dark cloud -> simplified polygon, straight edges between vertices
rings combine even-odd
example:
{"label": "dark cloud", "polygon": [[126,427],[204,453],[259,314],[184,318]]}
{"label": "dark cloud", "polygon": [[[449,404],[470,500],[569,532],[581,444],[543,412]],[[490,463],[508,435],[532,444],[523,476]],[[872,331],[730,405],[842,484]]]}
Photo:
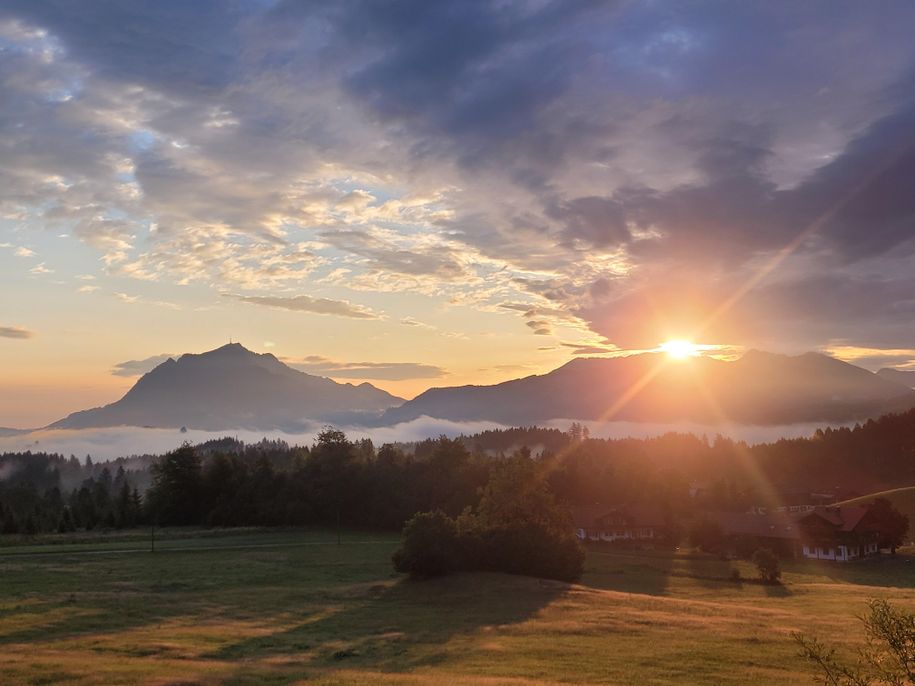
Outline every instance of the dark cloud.
{"label": "dark cloud", "polygon": [[[375,320],[379,313],[342,300],[263,295],[304,282],[316,266],[346,267],[345,286],[370,288],[397,274],[437,295],[481,289],[484,307],[507,300],[533,333],[545,335],[579,317],[617,346],[650,345],[696,326],[751,282],[753,287],[706,328],[711,342],[754,343],[780,336],[794,345],[822,346],[835,338],[903,349],[912,338],[911,259],[915,249],[915,50],[909,36],[915,5],[815,2],[790,7],[769,3],[626,3],[579,0],[449,2],[347,0],[335,3],[97,2],[7,0],[0,8],[0,30],[6,31],[0,81],[5,103],[0,118],[0,205],[5,213],[65,230],[102,253],[112,272],[147,279],[202,280],[219,289],[261,293],[233,299],[292,310]],[[448,196],[427,214],[380,210],[389,196],[413,193]],[[778,252],[799,239],[791,254],[756,282]]]}
{"label": "dark cloud", "polygon": [[225,296],[246,303],[300,312],[337,316],[361,319],[378,319],[382,316],[366,307],[346,301],[323,298],[319,298],[303,295],[289,297],[269,296],[250,296],[225,294]]}
{"label": "dark cloud", "polygon": [[338,362],[322,356],[308,356],[300,362],[284,360],[289,366],[307,373],[336,378],[386,380],[400,380],[434,378],[444,377],[448,373],[438,366],[419,363],[397,362]]}
{"label": "dark cloud", "polygon": [[181,0],[164,0],[151,4],[126,4],[113,0],[102,0],[86,4],[58,0],[36,3],[25,0],[6,0],[0,8],[0,15],[12,16],[46,28],[61,39],[71,57],[91,67],[94,72],[105,78],[152,85],[162,90],[176,92],[186,91],[203,92],[223,88],[232,82],[241,55],[238,28],[245,16],[244,3],[228,3],[207,0],[188,3]]}
{"label": "dark cloud", "polygon": [[26,339],[34,337],[35,333],[29,330],[19,327],[0,326],[0,338],[19,339]]}
{"label": "dark cloud", "polygon": [[133,377],[142,375],[150,371],[162,363],[173,357],[171,354],[162,354],[139,360],[132,360],[115,364],[111,371],[112,375],[126,377]]}
{"label": "dark cloud", "polygon": [[333,230],[321,233],[321,238],[334,247],[368,259],[368,266],[373,270],[384,272],[411,275],[430,275],[445,279],[454,279],[465,275],[465,271],[453,252],[442,246],[409,249],[401,248],[391,242],[364,231],[344,229]]}

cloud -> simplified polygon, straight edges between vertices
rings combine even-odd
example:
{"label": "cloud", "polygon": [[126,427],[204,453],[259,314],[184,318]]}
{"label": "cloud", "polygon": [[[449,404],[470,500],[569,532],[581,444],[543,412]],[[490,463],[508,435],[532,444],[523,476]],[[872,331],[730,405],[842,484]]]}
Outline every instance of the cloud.
{"label": "cloud", "polygon": [[309,356],[298,362],[283,360],[294,368],[307,373],[336,378],[368,379],[379,380],[397,380],[439,378],[447,375],[446,371],[438,366],[420,363],[400,362],[338,362],[322,356]]}
{"label": "cloud", "polygon": [[[119,300],[127,304],[145,304],[176,310],[180,310],[181,306],[174,302],[147,299],[137,295],[132,295],[121,292],[117,292],[113,295]],[[94,289],[95,287],[90,286],[85,288]],[[91,292],[89,291],[84,291],[80,289],[81,292]]]}
{"label": "cloud", "polygon": [[[1,75],[5,117],[0,122],[0,214],[22,231],[66,232],[98,254],[108,275],[158,284],[199,284],[215,292],[244,291],[248,303],[360,318],[379,318],[373,310],[341,301],[272,295],[324,284],[380,293],[393,302],[405,292],[521,319],[540,336],[571,326],[590,341],[606,336],[617,346],[653,346],[670,330],[692,328],[749,283],[754,286],[706,332],[719,342],[824,347],[840,337],[847,345],[901,347],[911,342],[907,269],[915,252],[911,179],[915,171],[915,50],[906,32],[915,20],[915,5],[892,2],[878,13],[864,4],[811,3],[788,9],[753,3],[688,5],[560,0],[526,3],[337,2],[183,3],[69,5],[11,0],[0,9]],[[829,283],[851,299],[852,308],[837,307]],[[503,302],[524,303],[525,310],[499,307]],[[790,257],[775,260],[795,240]],[[827,296],[819,309],[811,293]]]}
{"label": "cloud", "polygon": [[32,250],[25,247],[19,247],[15,249],[14,253],[16,256],[26,258],[33,257],[37,254]]}
{"label": "cloud", "polygon": [[0,338],[21,339],[26,339],[34,337],[34,332],[28,330],[20,327],[0,326]]}
{"label": "cloud", "polygon": [[303,295],[289,297],[267,296],[251,296],[224,294],[224,297],[232,298],[246,303],[293,311],[360,319],[381,319],[382,315],[364,306],[345,301],[325,298],[319,298]]}
{"label": "cloud", "polygon": [[143,375],[174,356],[170,354],[162,354],[139,360],[132,360],[115,364],[111,371],[112,375],[124,377],[133,377]]}
{"label": "cloud", "polygon": [[31,274],[37,275],[48,274],[54,273],[54,270],[46,267],[44,263],[40,263],[29,270]]}

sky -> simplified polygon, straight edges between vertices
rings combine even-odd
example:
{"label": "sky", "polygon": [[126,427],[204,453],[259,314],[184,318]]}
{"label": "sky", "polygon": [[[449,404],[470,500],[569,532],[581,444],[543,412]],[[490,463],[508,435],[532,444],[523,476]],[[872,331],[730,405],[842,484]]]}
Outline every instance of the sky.
{"label": "sky", "polygon": [[574,0],[511,2],[208,0],[141,2],[0,0],[0,426],[40,427],[72,411],[115,401],[144,372],[170,355],[204,351],[234,340],[306,371],[345,381],[367,381],[407,398],[431,386],[494,382],[549,370],[578,355],[618,354],[681,338],[727,350],[822,351],[867,367],[915,368],[915,4],[909,2],[597,2]]}

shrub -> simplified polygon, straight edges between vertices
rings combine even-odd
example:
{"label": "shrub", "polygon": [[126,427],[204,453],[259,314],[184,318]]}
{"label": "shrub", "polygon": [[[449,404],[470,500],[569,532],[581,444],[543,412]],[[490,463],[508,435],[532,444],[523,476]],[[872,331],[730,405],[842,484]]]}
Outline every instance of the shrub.
{"label": "shrub", "polygon": [[779,560],[777,556],[771,549],[765,548],[760,548],[755,551],[751,559],[756,566],[761,580],[765,583],[770,584],[778,584],[781,576]]}
{"label": "shrub", "polygon": [[899,686],[906,684],[915,684],[915,613],[896,609],[885,600],[873,599],[868,602],[868,613],[861,618],[866,644],[859,652],[857,661],[853,665],[840,660],[835,649],[824,644],[817,637],[809,637],[799,632],[792,634],[800,649],[800,654],[819,669],[823,683],[838,686],[865,686],[880,684]]}
{"label": "shrub", "polygon": [[449,573],[458,569],[461,559],[456,523],[441,511],[418,513],[408,521],[403,530],[401,547],[392,556],[396,571],[406,573],[415,578],[425,578]]}
{"label": "shrub", "polygon": [[439,511],[416,515],[404,528],[402,545],[393,558],[396,569],[416,577],[432,576],[457,570],[502,572],[568,581],[578,580],[583,570],[584,551],[575,535],[567,513],[557,505],[535,462],[526,453],[519,453],[494,467],[486,486],[481,490],[480,502],[475,511],[466,511],[456,521]]}

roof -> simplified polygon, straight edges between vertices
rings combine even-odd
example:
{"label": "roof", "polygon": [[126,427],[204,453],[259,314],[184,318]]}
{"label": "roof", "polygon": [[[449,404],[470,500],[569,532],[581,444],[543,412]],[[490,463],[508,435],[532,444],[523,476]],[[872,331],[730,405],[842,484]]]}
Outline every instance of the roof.
{"label": "roof", "polygon": [[800,532],[796,518],[786,513],[780,513],[769,514],[731,513],[720,513],[715,517],[725,534],[785,539],[800,539]]}
{"label": "roof", "polygon": [[839,532],[851,532],[856,531],[870,509],[865,506],[844,506],[842,507],[820,507],[800,513],[776,512],[768,514],[736,513],[720,513],[714,517],[726,534],[786,539],[798,539],[802,537],[804,526],[810,523],[813,517],[826,521]]}
{"label": "roof", "polygon": [[663,527],[667,524],[663,515],[658,508],[647,505],[626,505],[624,506],[579,508],[572,511],[573,518],[576,528],[587,529],[601,528],[603,524],[602,520],[612,516],[621,516],[629,527]]}
{"label": "roof", "polygon": [[833,525],[838,531],[849,532],[855,531],[869,511],[869,506],[842,506],[840,507],[818,507],[811,511],[804,513],[799,519],[799,521],[809,520],[812,517],[818,517]]}

